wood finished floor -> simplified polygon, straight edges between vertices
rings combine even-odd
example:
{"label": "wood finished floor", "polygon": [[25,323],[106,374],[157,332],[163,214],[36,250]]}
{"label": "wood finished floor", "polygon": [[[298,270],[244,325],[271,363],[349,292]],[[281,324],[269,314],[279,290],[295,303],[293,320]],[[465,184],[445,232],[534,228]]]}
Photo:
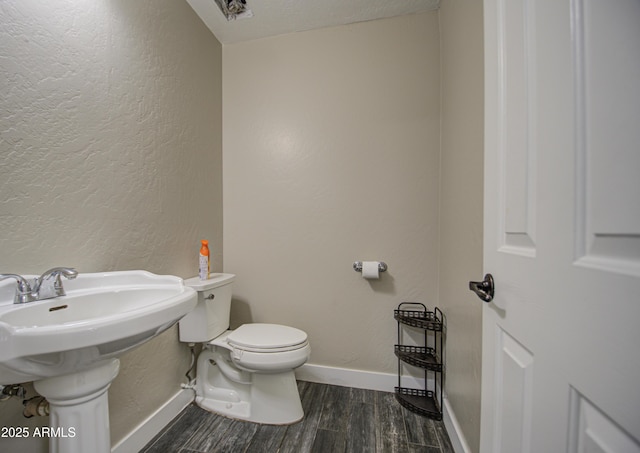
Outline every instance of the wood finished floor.
{"label": "wood finished floor", "polygon": [[443,423],[413,413],[403,408],[391,393],[299,381],[298,385],[305,414],[301,422],[287,426],[260,425],[231,419],[210,413],[192,404],[183,411],[140,451],[146,453],[240,452],[247,453],[334,453],[343,452],[354,453],[375,452],[379,453],[396,452],[454,453]]}

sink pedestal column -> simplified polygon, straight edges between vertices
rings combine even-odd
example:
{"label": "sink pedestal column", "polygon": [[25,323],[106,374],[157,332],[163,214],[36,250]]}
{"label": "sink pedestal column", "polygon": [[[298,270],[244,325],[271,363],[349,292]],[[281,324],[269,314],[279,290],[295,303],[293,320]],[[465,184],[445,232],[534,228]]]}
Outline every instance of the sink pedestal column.
{"label": "sink pedestal column", "polygon": [[50,423],[51,429],[49,435],[50,453],[84,453],[88,452],[103,453],[111,453],[108,405],[108,389],[119,370],[119,359],[110,359],[93,368],[76,373],[49,378],[34,382],[35,390],[46,398],[50,406]]}

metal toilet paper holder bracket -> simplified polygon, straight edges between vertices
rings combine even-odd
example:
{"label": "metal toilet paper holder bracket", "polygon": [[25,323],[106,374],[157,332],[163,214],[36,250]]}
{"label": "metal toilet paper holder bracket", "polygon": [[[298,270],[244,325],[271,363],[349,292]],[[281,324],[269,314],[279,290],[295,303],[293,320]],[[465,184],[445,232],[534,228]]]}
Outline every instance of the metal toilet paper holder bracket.
{"label": "metal toilet paper holder bracket", "polygon": [[[357,272],[362,272],[363,262],[361,261],[355,261],[353,264],[353,269]],[[378,262],[378,268],[379,272],[383,272],[387,271],[387,264],[383,262]]]}

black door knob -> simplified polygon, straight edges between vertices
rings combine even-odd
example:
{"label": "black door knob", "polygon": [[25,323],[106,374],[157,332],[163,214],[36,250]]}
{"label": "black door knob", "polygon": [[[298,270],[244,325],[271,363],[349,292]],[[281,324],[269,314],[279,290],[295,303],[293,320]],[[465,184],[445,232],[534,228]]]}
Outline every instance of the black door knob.
{"label": "black door knob", "polygon": [[469,283],[469,289],[475,293],[481,299],[485,302],[489,302],[493,299],[494,295],[495,288],[494,284],[494,280],[491,274],[486,274],[483,281],[479,282],[471,281]]}

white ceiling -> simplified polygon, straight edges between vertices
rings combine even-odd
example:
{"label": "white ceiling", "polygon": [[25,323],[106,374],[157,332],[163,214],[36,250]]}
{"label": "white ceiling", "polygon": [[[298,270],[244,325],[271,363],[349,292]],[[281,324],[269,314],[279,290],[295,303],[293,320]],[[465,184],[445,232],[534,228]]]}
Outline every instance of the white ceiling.
{"label": "white ceiling", "polygon": [[186,0],[220,42],[225,44],[314,29],[416,13],[437,9],[441,0],[246,0],[247,6],[253,13],[253,17],[227,21],[213,0]]}

